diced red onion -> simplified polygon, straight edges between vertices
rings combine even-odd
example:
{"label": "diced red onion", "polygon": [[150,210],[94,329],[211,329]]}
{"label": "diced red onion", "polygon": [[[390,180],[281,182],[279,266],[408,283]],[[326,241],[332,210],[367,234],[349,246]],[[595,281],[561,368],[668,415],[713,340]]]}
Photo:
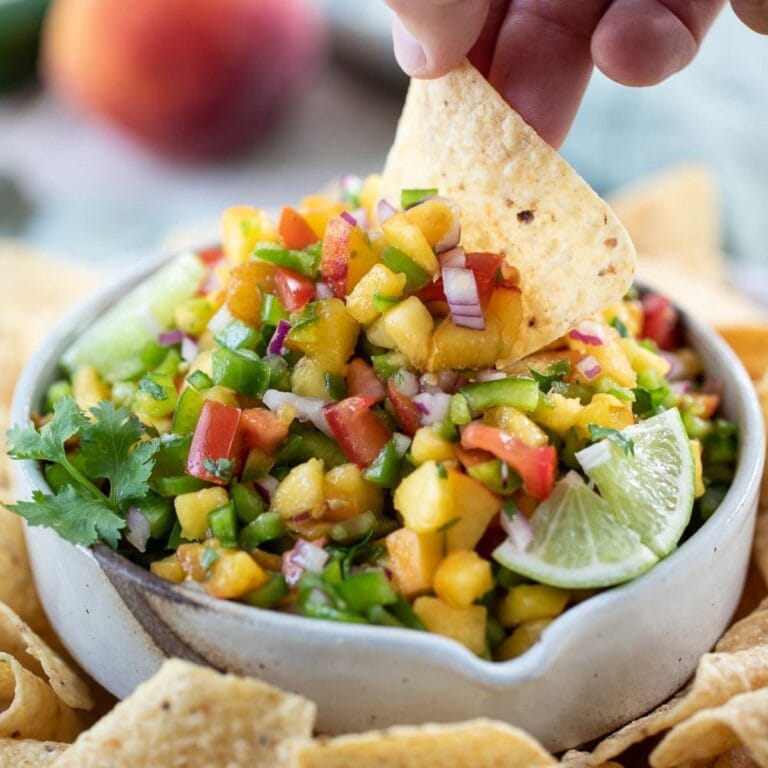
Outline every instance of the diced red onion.
{"label": "diced red onion", "polygon": [[207,328],[211,333],[216,334],[221,333],[234,319],[225,303],[221,308],[217,311],[208,323]]}
{"label": "diced red onion", "polygon": [[502,371],[494,369],[483,369],[478,371],[475,377],[477,382],[487,382],[507,378],[507,374]]}
{"label": "diced red onion", "polygon": [[402,369],[396,374],[395,379],[397,390],[402,394],[408,397],[412,398],[419,393],[420,389],[418,379],[414,373],[405,369]]}
{"label": "diced red onion", "polygon": [[170,346],[181,343],[184,337],[184,333],[180,330],[161,331],[157,336],[157,343],[163,346]]}
{"label": "diced red onion", "polygon": [[533,538],[533,531],[528,519],[522,512],[518,510],[511,519],[503,509],[499,514],[501,527],[507,535],[513,545],[517,550],[524,551]]}
{"label": "diced red onion", "polygon": [[323,411],[324,406],[330,402],[319,398],[305,397],[298,396],[291,392],[285,392],[271,389],[266,391],[262,398],[263,403],[273,412],[278,412],[281,408],[290,407],[297,412],[299,420],[310,422],[326,435],[333,436]]}
{"label": "diced red onion", "polygon": [[316,299],[320,300],[325,299],[331,298],[334,296],[332,288],[326,283],[322,282],[318,282],[315,287],[315,291]]}
{"label": "diced red onion", "polygon": [[362,179],[358,176],[353,174],[342,174],[339,179],[339,186],[344,193],[354,196],[357,196],[361,192],[363,185]]}
{"label": "diced red onion", "polygon": [[270,503],[273,494],[279,485],[279,481],[271,475],[267,475],[255,481],[255,486],[257,490],[267,503]]}
{"label": "diced red onion", "polygon": [[181,343],[181,356],[184,361],[191,362],[196,359],[199,353],[199,345],[193,338],[185,334]]}
{"label": "diced red onion", "polygon": [[284,341],[292,326],[287,320],[281,319],[279,322],[267,347],[267,353],[275,355],[281,355],[285,353]]}
{"label": "diced red onion", "polygon": [[464,248],[460,246],[458,246],[439,254],[438,259],[442,268],[466,268],[466,254]]}
{"label": "diced red onion", "polygon": [[355,217],[350,213],[344,210],[340,215],[342,219],[343,219],[352,226],[355,227],[359,225]]}
{"label": "diced red onion", "polygon": [[355,219],[357,221],[357,225],[362,229],[367,229],[367,216],[366,211],[362,208],[357,208],[351,214]]}
{"label": "diced red onion", "polygon": [[402,433],[396,432],[392,436],[398,456],[402,458],[407,452],[411,444],[412,440],[410,437]]}
{"label": "diced red onion", "polygon": [[294,586],[304,571],[320,572],[325,565],[329,558],[329,554],[322,548],[306,540],[299,538],[292,549],[283,554],[282,571],[289,585]]}
{"label": "diced red onion", "polygon": [[149,521],[137,506],[130,506],[126,517],[127,527],[125,535],[126,540],[136,548],[139,552],[144,553],[151,534],[151,529]]}
{"label": "diced red onion", "polygon": [[460,326],[480,330],[485,328],[484,320],[474,273],[470,270],[465,268],[447,268],[442,268],[442,274],[444,290],[454,324]]}
{"label": "diced red onion", "polygon": [[602,371],[602,368],[596,358],[592,355],[588,355],[577,362],[575,367],[584,377],[588,381],[592,381],[600,375]]}
{"label": "diced red onion", "polygon": [[376,208],[376,217],[380,225],[397,213],[397,209],[384,199],[383,198],[378,201]]}
{"label": "diced red onion", "polygon": [[670,382],[670,390],[676,394],[681,395],[685,394],[691,390],[692,382],[687,380],[682,381]]}
{"label": "diced red onion", "polygon": [[430,425],[443,422],[447,418],[450,406],[451,396],[443,392],[435,393],[431,393],[423,392],[413,397],[413,401],[421,414],[420,421],[422,425]]}
{"label": "diced red onion", "polygon": [[574,339],[589,345],[600,346],[604,344],[606,339],[604,326],[597,322],[588,320],[582,322],[569,332],[569,336]]}

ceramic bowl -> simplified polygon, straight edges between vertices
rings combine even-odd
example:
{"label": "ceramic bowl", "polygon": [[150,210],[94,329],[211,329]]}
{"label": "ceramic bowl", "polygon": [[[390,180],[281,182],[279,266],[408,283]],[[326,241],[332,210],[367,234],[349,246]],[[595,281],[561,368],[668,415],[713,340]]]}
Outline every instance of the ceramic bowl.
{"label": "ceramic bowl", "polygon": [[[724,412],[740,426],[740,460],[732,487],[712,518],[677,550],[643,576],[626,585],[606,591],[571,608],[545,631],[540,642],[520,658],[500,664],[482,660],[452,640],[414,631],[320,621],[217,600],[186,587],[167,583],[106,549],[87,550],[70,545],[45,528],[28,528],[27,537],[38,590],[51,622],[73,656],[92,677],[120,698],[127,695],[169,656],[180,656],[218,668],[256,676],[314,699],[319,705],[319,730],[330,733],[428,721],[452,721],[480,716],[502,719],[527,729],[552,750],[565,749],[593,738],[645,712],[674,692],[692,673],[701,654],[709,650],[729,622],[740,595],[749,558],[764,450],[762,419],[751,384],[740,362],[713,331],[688,318],[689,340],[698,351],[706,367],[725,384]],[[158,258],[139,265],[70,312],[32,357],[18,385],[12,412],[13,423],[23,423],[39,405],[65,347],[95,318],[160,264]],[[39,467],[31,461],[16,465],[21,496],[47,488]]]}

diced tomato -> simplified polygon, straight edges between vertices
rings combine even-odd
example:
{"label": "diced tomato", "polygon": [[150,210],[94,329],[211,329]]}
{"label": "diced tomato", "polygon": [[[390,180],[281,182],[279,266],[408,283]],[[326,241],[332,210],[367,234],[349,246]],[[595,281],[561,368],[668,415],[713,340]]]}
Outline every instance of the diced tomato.
{"label": "diced tomato", "polygon": [[494,459],[495,457],[487,451],[475,449],[465,449],[460,446],[455,446],[456,455],[460,463],[467,469]]}
{"label": "diced tomato", "polygon": [[329,220],[323,241],[323,247],[321,263],[321,274],[323,281],[329,284],[335,295],[339,298],[345,298],[347,293],[350,252],[350,237],[354,226],[340,215]]}
{"label": "diced tomato", "polygon": [[447,302],[444,292],[443,283],[441,276],[438,279],[423,286],[415,295],[424,303],[427,304],[433,302]]}
{"label": "diced tomato", "polygon": [[484,252],[466,253],[466,259],[467,267],[474,273],[481,305],[485,306],[489,300],[496,284],[502,258],[499,254]]}
{"label": "diced tomato", "polygon": [[312,279],[293,270],[283,267],[278,267],[274,273],[275,292],[283,307],[290,312],[299,311],[305,307],[315,296],[315,285]]}
{"label": "diced tomato", "polygon": [[375,401],[368,396],[358,395],[327,405],[323,410],[332,433],[347,457],[360,467],[366,467],[371,464],[382,449],[392,439],[392,432],[376,414],[370,410]]}
{"label": "diced tomato", "polygon": [[641,337],[653,340],[660,349],[671,350],[679,346],[680,336],[680,326],[678,312],[667,298],[658,294],[651,293],[643,296],[642,301],[644,316]]}
{"label": "diced tomato", "polygon": [[282,239],[285,246],[290,249],[301,250],[318,241],[318,237],[302,215],[292,208],[286,207],[282,210],[278,228],[279,235]]}
{"label": "diced tomato", "polygon": [[347,396],[363,395],[370,397],[376,403],[383,401],[387,397],[383,384],[376,375],[373,369],[366,361],[361,358],[354,358],[348,363],[346,382],[346,392]]}
{"label": "diced tomato", "polygon": [[396,376],[394,375],[389,377],[387,384],[387,393],[395,413],[396,418],[400,426],[407,435],[413,436],[421,425],[420,420],[420,412],[410,397],[401,392],[398,388],[396,382]]}
{"label": "diced tomato", "polygon": [[218,246],[198,251],[198,257],[205,265],[210,267],[215,265],[224,258],[224,255],[221,247]]}
{"label": "diced tomato", "polygon": [[219,476],[206,467],[206,463],[224,460],[239,462],[242,442],[242,433],[240,427],[241,409],[211,400],[205,400],[193,437],[186,465],[186,474],[219,485],[227,485],[231,476],[236,473],[236,469],[228,478],[225,473]]}
{"label": "diced tomato", "polygon": [[288,424],[279,418],[279,416],[263,407],[243,409],[241,416],[241,425],[245,447],[249,449],[257,448],[270,453],[275,450],[284,442],[288,435]]}
{"label": "diced tomato", "polygon": [[557,454],[553,446],[529,446],[515,435],[505,430],[479,423],[471,423],[462,431],[461,446],[466,449],[480,449],[488,451],[511,466],[522,478],[525,491],[538,500],[546,499],[552,491],[557,463]]}

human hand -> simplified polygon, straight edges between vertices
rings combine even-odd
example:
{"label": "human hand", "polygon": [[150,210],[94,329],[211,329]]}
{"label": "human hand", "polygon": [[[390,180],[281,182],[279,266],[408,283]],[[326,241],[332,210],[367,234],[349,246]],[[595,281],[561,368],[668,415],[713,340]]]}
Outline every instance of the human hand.
{"label": "human hand", "polygon": [[[573,120],[595,65],[609,78],[629,86],[655,85],[686,66],[694,57],[706,33],[726,0],[385,0],[397,14],[393,29],[395,53],[402,68],[413,77],[432,78],[445,74],[467,55],[502,95],[549,143],[556,147],[563,142]],[[768,0],[730,0],[736,13],[746,24],[759,33],[768,33]]]}

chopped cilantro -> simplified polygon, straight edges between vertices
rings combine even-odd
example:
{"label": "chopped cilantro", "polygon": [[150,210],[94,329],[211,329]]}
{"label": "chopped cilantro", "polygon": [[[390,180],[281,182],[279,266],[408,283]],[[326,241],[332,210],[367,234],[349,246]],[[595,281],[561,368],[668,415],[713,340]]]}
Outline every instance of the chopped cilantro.
{"label": "chopped cilantro", "polygon": [[164,387],[152,379],[151,375],[146,375],[139,381],[139,389],[147,394],[156,401],[162,401],[167,399],[168,395]]}
{"label": "chopped cilantro", "polygon": [[624,453],[634,455],[634,442],[620,431],[613,428],[605,427],[589,423],[588,427],[590,440],[596,442],[604,439],[608,439],[618,446]]}
{"label": "chopped cilantro", "polygon": [[538,371],[531,367],[527,366],[531,375],[538,385],[540,390],[544,393],[548,393],[554,383],[560,381],[571,372],[571,364],[569,361],[564,359],[551,364],[547,367],[543,373]]}
{"label": "chopped cilantro", "polygon": [[517,504],[511,499],[506,499],[503,504],[502,510],[509,520],[512,520],[519,511]]}
{"label": "chopped cilantro", "polygon": [[629,333],[628,329],[626,325],[618,316],[614,316],[610,323],[611,326],[617,330],[621,337],[628,337]]}
{"label": "chopped cilantro", "polygon": [[200,565],[204,570],[208,570],[211,566],[219,557],[219,553],[215,550],[209,547],[206,547],[200,560]]}
{"label": "chopped cilantro", "polygon": [[437,473],[439,478],[442,479],[447,479],[448,475],[447,470],[442,464],[438,464],[437,467]]}
{"label": "chopped cilantro", "polygon": [[235,465],[234,459],[222,458],[214,459],[210,457],[206,457],[203,463],[203,468],[209,473],[217,479],[228,482],[231,478]]}

